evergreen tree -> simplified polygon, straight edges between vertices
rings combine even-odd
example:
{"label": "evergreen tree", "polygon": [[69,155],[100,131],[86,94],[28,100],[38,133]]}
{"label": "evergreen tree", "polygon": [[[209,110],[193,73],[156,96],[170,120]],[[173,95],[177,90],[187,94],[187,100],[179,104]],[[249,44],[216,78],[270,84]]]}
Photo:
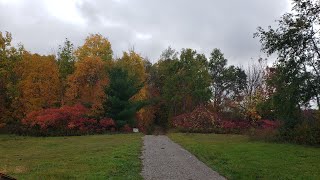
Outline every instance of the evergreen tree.
{"label": "evergreen tree", "polygon": [[105,87],[105,93],[107,97],[103,105],[105,116],[112,118],[116,121],[118,127],[122,127],[126,124],[133,126],[135,125],[135,115],[137,111],[142,108],[145,103],[142,101],[134,101],[130,99],[141,90],[144,84],[139,82],[138,78],[134,76],[129,76],[128,71],[121,67],[115,66],[114,68],[110,69],[109,74],[109,78],[110,82],[109,86]]}

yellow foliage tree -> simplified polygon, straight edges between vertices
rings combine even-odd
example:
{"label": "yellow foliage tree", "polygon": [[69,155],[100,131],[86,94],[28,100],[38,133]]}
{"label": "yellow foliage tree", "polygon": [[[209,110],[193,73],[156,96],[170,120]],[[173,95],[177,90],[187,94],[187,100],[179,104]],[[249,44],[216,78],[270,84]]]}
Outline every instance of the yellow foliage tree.
{"label": "yellow foliage tree", "polygon": [[99,113],[102,108],[102,103],[105,97],[104,90],[104,86],[106,86],[108,82],[107,74],[105,70],[105,63],[98,57],[86,57],[80,61],[76,62],[75,67],[75,72],[68,77],[68,88],[66,94],[66,99],[69,104],[73,104],[80,103],[92,106],[93,113]]}
{"label": "yellow foliage tree", "polygon": [[80,60],[81,60],[88,57],[99,57],[104,61],[111,61],[113,52],[111,48],[111,44],[108,40],[108,39],[104,37],[100,34],[90,34],[86,39],[84,45],[78,48],[75,52],[75,54],[79,61]]}
{"label": "yellow foliage tree", "polygon": [[22,107],[22,111],[24,115],[30,112],[44,108],[52,107],[60,102],[59,97],[60,85],[58,68],[55,60],[53,56],[41,56],[37,54],[33,54],[25,53],[22,60],[18,66],[17,65],[16,71],[20,78],[21,78],[19,84],[20,94],[19,101]]}

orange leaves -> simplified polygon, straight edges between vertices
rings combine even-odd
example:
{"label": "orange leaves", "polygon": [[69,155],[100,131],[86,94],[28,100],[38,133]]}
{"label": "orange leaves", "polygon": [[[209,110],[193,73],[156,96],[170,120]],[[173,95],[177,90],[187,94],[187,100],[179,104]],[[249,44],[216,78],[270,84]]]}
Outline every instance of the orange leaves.
{"label": "orange leaves", "polygon": [[58,69],[53,56],[41,56],[37,54],[32,55],[27,52],[23,57],[23,59],[19,65],[16,69],[17,73],[21,79],[19,83],[20,95],[19,100],[23,107],[23,112],[24,114],[47,107],[51,107],[55,104],[59,102],[59,95],[60,85]]}
{"label": "orange leaves", "polygon": [[107,76],[105,69],[105,63],[98,57],[87,57],[79,61],[75,64],[76,68],[74,73],[68,77],[68,84],[69,88],[68,88],[66,93],[67,101],[72,104],[78,103],[82,103],[92,105],[93,110],[99,110],[102,106],[102,102],[105,97],[103,87],[107,85],[108,81]]}

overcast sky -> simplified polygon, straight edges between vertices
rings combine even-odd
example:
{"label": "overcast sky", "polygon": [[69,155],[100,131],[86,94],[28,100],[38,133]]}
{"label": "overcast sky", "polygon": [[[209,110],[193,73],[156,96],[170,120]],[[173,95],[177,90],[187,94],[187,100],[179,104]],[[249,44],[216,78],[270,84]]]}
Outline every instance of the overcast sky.
{"label": "overcast sky", "polygon": [[284,0],[168,0],[0,0],[0,31],[10,31],[13,35],[14,43],[20,42],[25,45],[26,49],[35,53],[48,54],[56,51],[59,44],[63,44],[65,38],[69,38],[76,46],[83,44],[85,37],[90,33],[99,33],[106,37],[110,40],[115,55],[120,56],[122,52],[132,47],[143,56],[155,62],[166,47],[170,46],[178,50],[182,48],[193,48],[208,55],[213,48],[220,48],[232,64],[244,64],[252,58],[257,59],[261,54],[258,39],[253,39],[253,34],[258,26],[266,27],[270,25],[275,25],[275,21],[284,13],[290,10],[290,0]]}

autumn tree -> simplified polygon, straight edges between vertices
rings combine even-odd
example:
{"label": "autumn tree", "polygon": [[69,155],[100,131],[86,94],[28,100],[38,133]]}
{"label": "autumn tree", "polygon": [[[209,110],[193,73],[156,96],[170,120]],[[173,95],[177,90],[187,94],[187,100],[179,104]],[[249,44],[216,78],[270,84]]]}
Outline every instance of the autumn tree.
{"label": "autumn tree", "polygon": [[75,51],[75,54],[79,61],[80,60],[89,57],[98,57],[102,59],[100,60],[107,62],[112,60],[112,58],[113,52],[111,48],[111,44],[108,40],[108,39],[104,37],[100,34],[90,34],[86,39],[84,44]]}
{"label": "autumn tree", "polygon": [[58,68],[55,60],[53,56],[43,56],[36,54],[25,53],[23,56],[23,59],[19,64],[16,69],[20,79],[19,84],[20,94],[19,101],[22,106],[22,111],[24,115],[30,112],[38,110],[55,106],[59,103],[60,85]]}
{"label": "autumn tree", "polygon": [[237,102],[246,119],[255,122],[260,119],[267,113],[263,112],[262,113],[261,104],[264,104],[268,97],[267,80],[268,76],[267,72],[268,68],[266,59],[259,58],[258,63],[255,63],[249,64],[245,71],[247,76],[247,82],[244,89],[244,97],[242,101]]}
{"label": "autumn tree", "polygon": [[91,106],[94,113],[99,113],[102,109],[102,103],[105,97],[103,88],[107,85],[108,81],[107,74],[105,68],[105,63],[98,57],[85,57],[85,58],[75,63],[75,70],[73,74],[68,77],[68,88],[66,92],[66,99],[69,104],[74,104],[81,103],[86,105]]}

